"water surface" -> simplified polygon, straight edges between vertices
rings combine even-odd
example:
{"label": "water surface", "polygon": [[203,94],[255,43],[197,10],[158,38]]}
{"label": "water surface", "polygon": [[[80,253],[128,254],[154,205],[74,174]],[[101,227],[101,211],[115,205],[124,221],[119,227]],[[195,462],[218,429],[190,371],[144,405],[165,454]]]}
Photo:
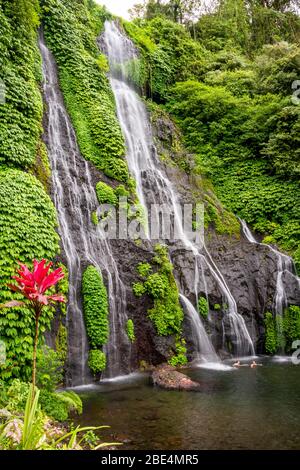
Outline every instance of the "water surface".
{"label": "water surface", "polygon": [[80,419],[80,424],[97,425],[108,424],[112,428],[102,433],[104,441],[121,440],[125,443],[121,449],[145,449],[162,450],[185,449],[190,450],[213,449],[300,449],[300,367],[285,361],[263,359],[264,366],[253,370],[248,367],[243,367],[238,370],[229,369],[225,371],[204,369],[189,370],[188,375],[204,383],[204,392],[183,392],[167,391],[152,387],[149,382],[149,377],[145,375],[132,376],[128,380],[114,381],[80,391],[84,404],[84,412]]}

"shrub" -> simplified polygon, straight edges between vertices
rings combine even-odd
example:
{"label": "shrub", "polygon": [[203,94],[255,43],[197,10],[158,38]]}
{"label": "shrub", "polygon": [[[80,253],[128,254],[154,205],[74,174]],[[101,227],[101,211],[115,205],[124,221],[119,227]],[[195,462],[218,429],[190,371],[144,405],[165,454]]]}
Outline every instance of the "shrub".
{"label": "shrub", "polygon": [[173,273],[173,266],[169,259],[167,248],[162,245],[155,246],[155,254],[153,261],[158,267],[158,272],[149,275],[150,269],[148,263],[139,265],[140,272],[143,274],[147,273],[144,283],[138,282],[133,285],[133,291],[136,296],[140,296],[147,292],[150,297],[154,300],[154,307],[148,310],[149,317],[153,322],[158,334],[165,336],[180,333],[183,319],[183,312],[179,300],[179,293]]}
{"label": "shrub", "polygon": [[117,198],[124,197],[128,197],[130,196],[130,192],[126,189],[124,185],[118,185],[114,190],[115,195]]}
{"label": "shrub", "polygon": [[186,354],[187,352],[186,343],[184,339],[177,339],[176,344],[176,355],[175,355],[167,362],[171,365],[175,367],[181,366],[187,364],[187,359]]}
{"label": "shrub", "polygon": [[100,347],[106,343],[109,335],[109,321],[108,316],[109,310],[107,292],[101,275],[97,269],[93,266],[89,266],[84,272],[82,280],[82,285],[83,305],[85,322],[90,345],[92,348],[96,348]]}
{"label": "shrub", "polygon": [[155,299],[164,298],[166,295],[168,291],[169,284],[169,280],[166,274],[157,272],[159,273],[150,274],[145,282],[145,287],[147,291],[147,292],[151,297]]}
{"label": "shrub", "polygon": [[126,325],[126,329],[127,335],[130,341],[133,342],[135,341],[135,337],[134,324],[132,319],[128,319]]}
{"label": "shrub", "polygon": [[94,375],[95,375],[105,370],[106,366],[106,356],[102,351],[98,350],[94,349],[96,350],[90,350],[89,355],[88,364],[91,371]]}
{"label": "shrub", "polygon": [[138,273],[141,277],[147,277],[149,274],[152,268],[150,264],[148,263],[139,263],[137,267],[137,271]]}
{"label": "shrub", "polygon": [[59,325],[57,335],[55,341],[55,345],[56,351],[59,356],[61,360],[63,365],[65,364],[67,358],[68,348],[68,335],[66,326],[64,325],[60,322]]}
{"label": "shrub", "polygon": [[146,289],[143,283],[139,282],[135,283],[134,283],[132,287],[133,292],[136,297],[141,297],[146,291]]}
{"label": "shrub", "polygon": [[292,350],[292,343],[295,341],[300,339],[300,307],[292,305],[287,309],[285,311],[283,319],[283,330],[285,335],[286,341],[286,347],[288,353]]}
{"label": "shrub", "polygon": [[68,410],[68,413],[75,412],[78,414],[82,414],[83,407],[81,398],[74,391],[68,390],[69,391],[65,391],[56,393],[56,395],[66,406]]}
{"label": "shrub", "polygon": [[68,420],[68,407],[64,401],[60,399],[59,394],[45,390],[40,390],[40,403],[42,408],[48,416],[58,421],[62,422]]}
{"label": "shrub", "polygon": [[100,204],[110,204],[115,206],[117,203],[117,198],[114,191],[110,186],[103,182],[98,182],[96,186],[96,192],[98,200]]}
{"label": "shrub", "polygon": [[207,300],[206,297],[200,297],[198,300],[198,309],[199,313],[202,317],[206,318],[208,317],[209,309],[209,305]]}
{"label": "shrub", "polygon": [[45,346],[38,351],[37,358],[37,386],[48,391],[54,391],[62,383],[63,377],[63,362],[60,354],[47,346]]}
{"label": "shrub", "polygon": [[264,321],[265,325],[265,348],[266,352],[270,354],[274,354],[276,352],[277,348],[277,339],[276,328],[274,323],[274,319],[272,313],[268,312],[266,312]]}
{"label": "shrub", "polygon": [[[35,161],[42,129],[41,124],[43,109],[41,93],[38,82],[41,75],[37,73],[39,57],[37,46],[38,7],[37,2],[16,7],[15,2],[1,2],[0,19],[0,53],[1,57],[0,62],[1,77],[6,87],[5,105],[0,105],[0,165],[28,169]],[[30,18],[29,11],[33,13]]]}

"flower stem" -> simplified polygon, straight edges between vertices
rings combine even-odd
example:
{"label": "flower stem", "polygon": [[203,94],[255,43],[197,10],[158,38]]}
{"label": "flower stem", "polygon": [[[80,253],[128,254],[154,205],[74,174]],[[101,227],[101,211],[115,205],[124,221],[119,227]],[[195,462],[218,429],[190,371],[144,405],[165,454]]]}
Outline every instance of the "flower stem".
{"label": "flower stem", "polygon": [[33,400],[35,395],[36,377],[36,367],[37,349],[38,339],[39,329],[39,325],[40,309],[39,308],[35,308],[35,336],[34,340],[33,359],[32,377],[33,393]]}

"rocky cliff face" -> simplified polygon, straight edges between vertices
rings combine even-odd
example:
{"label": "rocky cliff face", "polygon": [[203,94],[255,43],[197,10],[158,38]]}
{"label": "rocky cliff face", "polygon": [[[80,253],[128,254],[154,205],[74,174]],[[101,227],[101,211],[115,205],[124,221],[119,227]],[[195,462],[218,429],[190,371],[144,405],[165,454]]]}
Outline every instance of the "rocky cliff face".
{"label": "rocky cliff face", "polygon": [[[209,252],[223,275],[228,286],[236,301],[239,313],[243,316],[255,346],[257,353],[263,353],[265,332],[264,321],[264,312],[272,310],[276,288],[278,265],[277,255],[266,245],[254,244],[245,239],[242,233],[234,233],[230,235],[219,234],[211,224],[205,231],[205,243]],[[199,192],[199,181],[191,173],[181,170],[180,166],[182,162],[188,163],[194,161],[186,153],[180,144],[180,135],[177,128],[167,115],[160,113],[152,121],[154,135],[158,149],[160,155],[167,156],[165,170],[169,178],[176,186],[184,202],[195,202],[195,194],[200,197],[199,202],[205,202],[205,192]],[[223,297],[219,287],[208,269],[204,271],[205,281],[198,292],[198,296],[208,294],[209,304],[211,313],[210,320],[205,320],[206,328],[210,333],[214,346],[221,356],[228,356],[228,350],[224,350],[223,337],[224,328],[222,311],[218,307],[222,305]],[[194,259],[191,253],[184,250],[173,247],[171,255],[175,271],[183,293],[195,304],[194,283]],[[299,282],[286,270],[283,274],[283,283],[285,290],[288,304],[300,305],[300,295]],[[189,345],[190,325],[185,321],[185,335]],[[211,198],[211,190],[208,193]]]}
{"label": "rocky cliff face", "polygon": [[[207,248],[222,274],[237,303],[238,311],[244,318],[258,354],[264,352],[264,313],[272,308],[276,286],[277,272],[277,257],[267,246],[249,243],[236,229],[230,234],[218,233],[213,224],[208,224],[205,234],[205,241]],[[153,244],[147,241],[113,240],[111,245],[121,278],[126,288],[128,317],[134,320],[136,341],[132,344],[131,357],[131,369],[135,370],[143,363],[157,365],[167,361],[170,352],[174,347],[175,341],[174,337],[161,337],[157,335],[154,327],[146,313],[152,306],[152,300],[146,295],[138,299],[133,293],[131,285],[138,280],[136,267],[140,263],[151,262],[154,255]],[[163,169],[179,192],[182,202],[205,202],[207,197],[210,201],[214,196],[212,188],[206,187],[201,180],[192,175],[192,159],[181,145],[181,138],[177,128],[166,114],[151,110],[153,133]],[[210,335],[214,346],[221,357],[227,357],[230,352],[230,343],[224,345],[224,315],[220,306],[224,305],[224,298],[220,289],[208,268],[203,271],[205,282],[200,283],[198,295],[208,295],[210,311],[209,320],[204,320],[206,329]],[[174,267],[175,276],[183,293],[195,304],[194,283],[194,256],[176,243],[170,247],[170,254]],[[300,305],[300,296],[298,282],[286,272],[283,279],[289,304]],[[93,185],[102,180],[113,186],[116,184],[89,164]],[[192,352],[191,327],[189,321],[184,319],[184,335],[187,341],[189,358]]]}

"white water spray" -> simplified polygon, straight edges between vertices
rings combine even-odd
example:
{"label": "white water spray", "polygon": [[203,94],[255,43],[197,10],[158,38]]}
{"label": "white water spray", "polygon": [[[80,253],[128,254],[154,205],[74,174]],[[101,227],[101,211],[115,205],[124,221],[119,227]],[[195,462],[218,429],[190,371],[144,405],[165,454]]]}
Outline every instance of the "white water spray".
{"label": "white water spray", "polygon": [[[127,144],[127,159],[130,172],[135,177],[137,184],[137,194],[147,213],[152,204],[166,204],[174,218],[174,230],[186,250],[191,250],[196,259],[195,282],[195,293],[198,297],[199,272],[198,261],[202,267],[207,266],[218,284],[227,304],[225,316],[228,321],[230,330],[235,339],[236,353],[240,355],[247,354],[254,354],[254,347],[243,317],[237,313],[237,306],[223,276],[217,267],[205,246],[203,255],[199,249],[187,236],[184,232],[178,201],[178,196],[169,179],[163,174],[152,136],[151,127],[145,106],[128,75],[128,71],[138,63],[138,54],[133,44],[121,31],[117,23],[106,21],[101,45],[108,58],[110,66],[110,81],[116,101],[118,118]],[[190,310],[186,310],[190,316]]]}

